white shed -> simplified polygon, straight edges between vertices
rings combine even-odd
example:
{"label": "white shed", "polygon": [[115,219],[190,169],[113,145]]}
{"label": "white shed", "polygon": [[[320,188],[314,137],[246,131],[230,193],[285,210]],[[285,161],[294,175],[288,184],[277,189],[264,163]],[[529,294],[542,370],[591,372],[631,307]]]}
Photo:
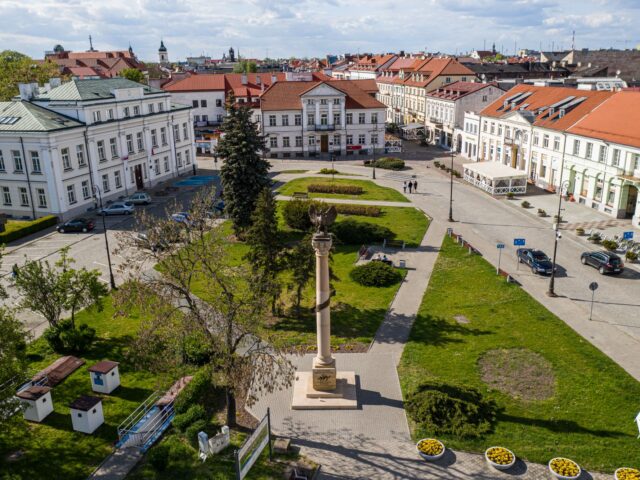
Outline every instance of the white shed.
{"label": "white shed", "polygon": [[93,433],[96,429],[104,423],[104,419],[101,398],[90,396],[82,396],[77,399],[69,406],[71,414],[73,430],[89,434]]}
{"label": "white shed", "polygon": [[520,194],[525,194],[527,187],[527,173],[497,162],[484,162],[468,163],[463,165],[464,171],[464,180],[493,195],[505,195],[509,193]]}
{"label": "white shed", "polygon": [[54,410],[53,406],[50,387],[42,386],[32,386],[18,392],[16,396],[25,407],[24,414],[24,419],[35,422],[41,422]]}
{"label": "white shed", "polygon": [[118,368],[119,363],[108,360],[103,360],[92,366],[88,369],[90,373],[92,390],[100,393],[109,394],[120,385],[119,369]]}

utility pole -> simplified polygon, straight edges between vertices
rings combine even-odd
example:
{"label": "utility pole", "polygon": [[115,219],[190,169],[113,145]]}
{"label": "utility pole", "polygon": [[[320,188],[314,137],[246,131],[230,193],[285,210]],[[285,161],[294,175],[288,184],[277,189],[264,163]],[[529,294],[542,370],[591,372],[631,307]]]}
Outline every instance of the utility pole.
{"label": "utility pole", "polygon": [[[110,254],[108,239],[107,228],[106,223],[105,214],[101,214],[102,218],[104,238],[105,240],[105,245],[107,256],[107,262],[109,270],[110,281],[110,285],[113,290],[117,289],[113,272]],[[102,198],[100,190],[98,186],[94,186],[94,195],[97,195],[99,200],[100,210],[103,210],[103,205]]]}
{"label": "utility pole", "polygon": [[449,212],[449,216],[448,220],[449,222],[453,222],[452,204],[453,200],[452,201],[453,187],[453,177],[454,155],[454,150],[455,149],[451,148],[451,157],[450,178],[450,193]]}

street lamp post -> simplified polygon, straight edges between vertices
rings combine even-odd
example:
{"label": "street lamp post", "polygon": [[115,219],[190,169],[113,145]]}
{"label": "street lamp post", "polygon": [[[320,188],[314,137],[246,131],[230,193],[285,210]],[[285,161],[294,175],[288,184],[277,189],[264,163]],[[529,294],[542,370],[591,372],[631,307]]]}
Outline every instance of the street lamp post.
{"label": "street lamp post", "polygon": [[559,194],[558,208],[554,230],[554,247],[552,261],[552,268],[547,295],[551,297],[556,297],[555,288],[555,275],[558,241],[561,237],[559,230],[561,220],[562,202],[563,191],[568,188],[570,181],[566,180],[560,183]]}
{"label": "street lamp post", "polygon": [[[117,289],[113,272],[111,260],[110,253],[106,223],[106,215],[102,214],[103,231],[104,233],[105,245],[107,256],[107,261],[109,270],[110,280],[110,285],[113,290]],[[98,186],[94,186],[94,195],[98,197],[100,209],[102,210],[103,206],[102,198],[100,190]]]}
{"label": "street lamp post", "polygon": [[451,155],[450,178],[450,191],[449,212],[449,216],[448,220],[449,222],[453,222],[454,221],[453,216],[453,212],[452,208],[453,202],[452,196],[453,192],[453,178],[454,156],[454,150],[452,147],[450,151]]}

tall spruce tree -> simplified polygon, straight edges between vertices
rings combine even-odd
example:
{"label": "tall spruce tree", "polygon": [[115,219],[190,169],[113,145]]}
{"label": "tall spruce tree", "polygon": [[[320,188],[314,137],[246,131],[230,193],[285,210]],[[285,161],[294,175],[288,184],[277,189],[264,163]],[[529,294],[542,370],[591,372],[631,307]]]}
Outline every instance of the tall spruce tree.
{"label": "tall spruce tree", "polygon": [[240,236],[251,224],[251,218],[259,195],[262,190],[270,185],[270,180],[267,175],[271,164],[261,157],[261,153],[266,149],[264,137],[260,135],[256,123],[251,120],[251,111],[249,107],[235,104],[234,98],[230,97],[227,107],[228,113],[223,123],[222,128],[224,135],[219,142],[217,148],[217,154],[223,158],[224,163],[221,169],[221,178],[225,203],[225,209],[233,223],[234,232]]}
{"label": "tall spruce tree", "polygon": [[282,250],[282,245],[279,239],[276,212],[276,203],[270,188],[264,188],[258,198],[255,209],[251,217],[252,223],[246,233],[246,241],[251,247],[245,258],[251,263],[253,271],[258,281],[258,287],[271,297],[271,308],[272,314],[276,314],[276,304],[281,290],[281,286],[278,280],[278,273],[281,269],[280,254]]}

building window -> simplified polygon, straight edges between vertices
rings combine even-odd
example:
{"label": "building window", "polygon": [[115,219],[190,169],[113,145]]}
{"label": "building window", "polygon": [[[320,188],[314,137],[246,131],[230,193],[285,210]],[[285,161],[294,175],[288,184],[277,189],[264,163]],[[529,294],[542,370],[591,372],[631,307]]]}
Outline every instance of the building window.
{"label": "building window", "polygon": [[340,125],[341,123],[341,114],[339,113],[334,113],[333,116],[333,124],[336,125]]}
{"label": "building window", "polygon": [[86,161],[84,151],[84,145],[81,144],[76,146],[76,155],[78,163],[78,166],[81,167],[86,166]]}
{"label": "building window", "polygon": [[73,185],[68,185],[67,188],[68,203],[71,205],[76,203],[77,201],[75,191],[75,186]]}
{"label": "building window", "polygon": [[535,133],[533,137],[533,142],[534,146],[538,146],[539,144],[539,134],[537,133]]}
{"label": "building window", "polygon": [[315,115],[313,114],[308,114],[308,122],[307,120],[308,125],[315,125]]}
{"label": "building window", "polygon": [[118,189],[122,188],[121,172],[119,171],[115,171],[114,174],[114,178],[115,188]]}
{"label": "building window", "polygon": [[200,106],[203,108],[207,107],[207,101],[206,99],[202,99],[201,101],[200,99]]}
{"label": "building window", "polygon": [[185,150],[185,161],[186,165],[190,165],[191,163],[190,154],[190,150]]}
{"label": "building window", "polygon": [[371,116],[371,123],[373,124],[377,124],[378,122],[378,114],[376,113],[372,113]]}
{"label": "building window", "polygon": [[132,134],[128,134],[127,136],[126,134],[126,140],[127,150],[129,154],[133,154],[134,152],[133,136]]}
{"label": "building window", "polygon": [[104,141],[100,140],[96,142],[98,154],[99,161],[102,162],[106,161],[106,154],[105,150]]}
{"label": "building window", "polygon": [[283,137],[283,148],[287,148],[290,147],[290,138],[288,137]]}
{"label": "building window", "polygon": [[341,136],[339,135],[334,135],[333,140],[334,145],[340,146],[339,145],[341,144]]}
{"label": "building window", "polygon": [[3,204],[7,206],[11,206],[12,202],[11,195],[9,187],[4,186],[6,187],[2,187],[3,193]]}
{"label": "building window", "polygon": [[549,135],[545,134],[543,136],[543,140],[542,144],[543,148],[548,148],[549,146]]}
{"label": "building window", "polygon": [[182,159],[181,152],[177,152],[176,156],[177,160],[177,165],[178,167],[182,167]]}
{"label": "building window", "polygon": [[142,132],[137,132],[136,135],[138,151],[143,151],[144,149],[143,135]]}
{"label": "building window", "polygon": [[183,138],[185,141],[189,139],[188,124],[189,123],[185,122],[181,125],[183,125]]}
{"label": "building window", "polygon": [[336,105],[340,105],[340,99],[338,98],[334,98],[333,100],[333,104]]}
{"label": "building window", "polygon": [[135,116],[139,116],[140,114],[140,107],[136,105],[133,108],[134,117]]}
{"label": "building window", "polygon": [[150,103],[149,105],[148,103],[148,112],[149,114],[153,114],[154,112],[154,104]]}
{"label": "building window", "polygon": [[167,144],[166,127],[161,127],[160,132],[162,146],[166,146]]}
{"label": "building window", "polygon": [[361,124],[365,124],[366,122],[366,114],[364,113],[359,113],[358,119],[358,123]]}
{"label": "building window", "polygon": [[14,173],[23,173],[23,164],[20,151],[14,150],[13,149],[12,154],[14,165]]}
{"label": "building window", "polygon": [[320,102],[321,105],[326,105],[327,103],[327,99],[321,99]]}
{"label": "building window", "polygon": [[86,200],[90,198],[89,182],[88,180],[84,180],[83,182],[82,180],[81,186],[83,197]]}
{"label": "building window", "polygon": [[23,187],[20,187],[19,190],[20,196],[21,206],[29,206],[29,198],[27,189]]}
{"label": "building window", "polygon": [[6,169],[5,170],[5,165],[2,151],[0,149],[0,171],[4,172]]}
{"label": "building window", "polygon": [[490,133],[493,134],[495,133],[495,123],[493,122],[491,122],[490,129]]}
{"label": "building window", "polygon": [[99,111],[94,111],[93,114],[93,118],[94,122],[100,122],[101,120],[101,112]]}
{"label": "building window", "polygon": [[45,190],[41,188],[36,189],[36,190],[38,201],[38,208],[47,208],[47,200]]}
{"label": "building window", "polygon": [[222,100],[220,99],[216,99],[216,107],[222,107]]}
{"label": "building window", "polygon": [[376,134],[372,134],[371,137],[371,142],[374,147],[377,146],[378,142],[378,135]]}
{"label": "building window", "polygon": [[302,119],[300,114],[295,114],[294,119],[294,125],[297,126],[301,126],[302,124]]}
{"label": "building window", "polygon": [[604,146],[600,146],[599,151],[599,155],[598,160],[600,163],[604,163],[606,160],[606,147]]}
{"label": "building window", "polygon": [[157,139],[157,131],[156,129],[152,129],[151,132],[151,142],[153,147],[157,147],[158,146]]}
{"label": "building window", "polygon": [[164,104],[162,103],[158,103],[158,110],[159,112],[163,112],[164,110]]}
{"label": "building window", "polygon": [[170,167],[169,166],[169,158],[170,157],[166,156],[163,158],[164,170],[166,172],[168,172]]}
{"label": "building window", "polygon": [[130,116],[130,111],[129,107],[124,107],[124,117],[127,118]]}
{"label": "building window", "polygon": [[269,126],[273,127],[277,125],[276,122],[276,115],[269,115]]}
{"label": "building window", "polygon": [[108,118],[109,120],[113,120],[114,118],[114,111],[113,109],[109,109],[108,112]]}
{"label": "building window", "polygon": [[273,136],[271,136],[269,140],[270,140],[270,147],[273,148],[277,148],[277,137]]}
{"label": "building window", "polygon": [[586,148],[586,157],[587,159],[591,159],[593,154],[593,144],[589,142],[588,141]]}
{"label": "building window", "polygon": [[198,100],[193,100],[192,103],[192,107],[194,108],[198,108],[199,104]]}
{"label": "building window", "polygon": [[110,191],[110,184],[108,174],[103,174],[102,176],[102,180],[103,192],[105,193]]}
{"label": "building window", "polygon": [[326,113],[322,113],[321,115],[320,122],[321,125],[328,125],[328,116]]}
{"label": "building window", "polygon": [[110,138],[109,143],[110,141],[110,149],[112,158],[114,158],[114,159],[118,157],[117,140],[116,138]]}
{"label": "building window", "polygon": [[174,140],[175,142],[179,142],[180,141],[179,126],[177,125],[173,125],[173,130]]}
{"label": "building window", "polygon": [[574,139],[573,144],[573,155],[577,156],[579,155],[580,147],[580,141],[576,139]]}
{"label": "building window", "polygon": [[347,113],[346,116],[346,123],[347,125],[351,125],[353,122],[353,114],[351,113]]}
{"label": "building window", "polygon": [[61,151],[61,156],[63,167],[64,170],[67,171],[72,169],[70,158],[69,149],[67,148],[62,148]]}
{"label": "building window", "polygon": [[613,153],[612,164],[614,166],[619,166],[620,162],[621,152],[619,149],[613,149]]}
{"label": "building window", "polygon": [[[498,127],[498,135],[501,136],[503,132],[503,128],[502,124],[499,124]],[[447,121],[449,118],[449,112],[447,112]]]}
{"label": "building window", "polygon": [[560,137],[556,137],[558,136],[554,137],[554,148],[553,146],[554,151],[559,151],[560,149]]}
{"label": "building window", "polygon": [[282,115],[281,119],[282,121],[282,126],[289,126],[289,116],[287,115]]}
{"label": "building window", "polygon": [[487,132],[487,128],[488,122],[485,120],[483,123],[483,132]]}
{"label": "building window", "polygon": [[346,144],[348,145],[352,145],[353,143],[353,135],[349,134],[350,135],[346,135]]}
{"label": "building window", "polygon": [[160,163],[158,158],[157,158],[155,159],[154,160],[154,171],[155,175],[160,175]]}
{"label": "building window", "polygon": [[41,174],[42,172],[41,167],[41,163],[39,157],[39,152],[35,151],[30,151],[30,154],[32,166],[32,173],[35,174]]}
{"label": "building window", "polygon": [[309,146],[315,146],[316,140],[315,135],[314,137],[313,135],[308,137],[308,142]]}

